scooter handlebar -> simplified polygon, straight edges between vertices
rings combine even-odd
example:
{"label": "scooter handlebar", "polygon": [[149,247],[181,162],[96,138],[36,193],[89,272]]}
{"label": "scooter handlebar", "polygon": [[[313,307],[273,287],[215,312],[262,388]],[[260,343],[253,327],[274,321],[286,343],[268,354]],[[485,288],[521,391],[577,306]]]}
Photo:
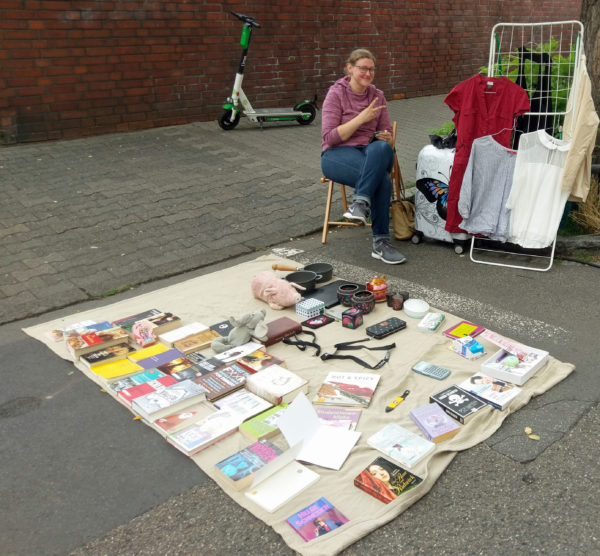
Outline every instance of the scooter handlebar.
{"label": "scooter handlebar", "polygon": [[233,11],[230,13],[232,14],[240,20],[245,23],[254,27],[259,28],[260,28],[260,24],[253,18]]}

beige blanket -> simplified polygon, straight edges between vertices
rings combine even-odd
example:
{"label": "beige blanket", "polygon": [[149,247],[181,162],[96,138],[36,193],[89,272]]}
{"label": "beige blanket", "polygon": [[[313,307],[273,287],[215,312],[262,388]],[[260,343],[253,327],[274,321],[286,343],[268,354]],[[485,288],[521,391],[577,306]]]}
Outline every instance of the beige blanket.
{"label": "beige blanket", "polygon": [[[498,411],[487,406],[452,439],[441,444],[412,470],[424,480],[419,486],[405,493],[389,504],[384,504],[353,486],[353,478],[379,454],[367,445],[367,438],[391,420],[418,433],[409,416],[409,409],[427,403],[432,392],[465,379],[479,369],[480,361],[470,362],[448,350],[449,341],[439,332],[431,334],[416,330],[418,320],[406,317],[402,311],[396,312],[382,303],[366,316],[364,326],[354,330],[343,328],[339,322],[332,323],[316,331],[318,342],[326,352],[336,342],[367,338],[363,328],[387,317],[398,316],[408,322],[407,329],[380,341],[371,341],[372,346],[395,342],[389,363],[380,369],[381,379],[370,407],[362,412],[357,428],[362,436],[341,469],[337,471],[311,466],[321,476],[317,482],[272,514],[263,511],[240,493],[220,485],[230,497],[277,531],[291,548],[305,555],[330,555],[338,552],[400,514],[428,492],[456,454],[483,441],[498,429],[507,415],[526,405],[531,398],[546,391],[569,375],[575,366],[551,358],[549,363],[528,382],[507,411]],[[199,321],[208,325],[261,308],[267,308],[267,322],[284,315],[301,321],[292,308],[277,312],[251,296],[249,285],[252,276],[260,271],[270,269],[273,263],[297,264],[274,255],[267,255],[245,263],[103,307],[24,329],[27,334],[44,343],[59,356],[70,359],[63,342],[55,342],[44,335],[47,331],[87,319],[99,321],[112,320],[152,308],[173,312],[186,322]],[[286,517],[324,496],[350,520],[347,524],[307,543],[286,523]],[[354,362],[337,360],[324,362],[314,356],[312,348],[303,353],[295,347],[278,343],[267,350],[285,360],[287,368],[310,380],[309,400],[330,370],[367,371]],[[195,456],[194,460],[205,473],[219,483],[214,464],[250,443],[239,432]],[[409,371],[417,359],[425,359],[452,369],[452,374],[443,382],[432,380]],[[391,413],[385,413],[384,406],[406,389],[411,389],[410,397]],[[382,352],[354,352],[374,364]],[[462,319],[447,313],[443,329]],[[101,385],[102,380],[79,364],[81,371]],[[488,354],[497,348],[484,342]]]}

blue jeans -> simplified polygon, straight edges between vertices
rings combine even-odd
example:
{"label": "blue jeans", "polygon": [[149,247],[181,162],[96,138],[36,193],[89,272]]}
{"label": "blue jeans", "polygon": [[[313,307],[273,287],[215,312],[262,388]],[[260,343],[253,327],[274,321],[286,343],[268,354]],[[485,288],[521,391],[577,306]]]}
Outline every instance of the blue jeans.
{"label": "blue jeans", "polygon": [[389,174],[393,167],[393,149],[386,141],[377,140],[366,146],[343,146],[330,148],[324,151],[321,158],[321,165],[324,176],[334,181],[354,188],[354,200],[363,200],[369,204],[371,211],[372,232],[374,240],[381,238],[389,238],[389,214],[391,194],[391,180]]}

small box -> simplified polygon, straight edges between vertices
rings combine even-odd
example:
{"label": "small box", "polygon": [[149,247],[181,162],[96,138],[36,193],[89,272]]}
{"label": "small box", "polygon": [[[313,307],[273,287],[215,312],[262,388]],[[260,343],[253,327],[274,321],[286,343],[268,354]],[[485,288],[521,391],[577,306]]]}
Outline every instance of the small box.
{"label": "small box", "polygon": [[359,309],[353,307],[346,310],[342,313],[342,326],[353,329],[358,327],[362,325],[363,321],[363,312]]}
{"label": "small box", "polygon": [[485,351],[483,345],[469,336],[464,336],[453,341],[452,346],[454,352],[469,360],[474,360],[484,355]]}
{"label": "small box", "polygon": [[324,302],[313,298],[309,298],[302,301],[296,304],[296,313],[300,316],[306,318],[310,318],[315,317],[324,313],[325,307]]}

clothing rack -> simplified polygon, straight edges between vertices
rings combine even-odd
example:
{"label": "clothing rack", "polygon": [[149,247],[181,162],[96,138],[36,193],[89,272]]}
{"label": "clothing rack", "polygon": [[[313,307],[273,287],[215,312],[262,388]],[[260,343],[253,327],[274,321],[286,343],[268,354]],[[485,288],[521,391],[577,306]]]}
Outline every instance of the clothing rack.
{"label": "clothing rack", "polygon": [[[565,116],[574,109],[574,101],[578,84],[576,79],[580,62],[584,28],[580,21],[565,21],[538,23],[499,23],[494,26],[491,33],[487,74],[491,77],[507,76],[528,91],[532,110],[516,119],[513,137],[513,146],[517,147],[520,134],[537,129],[545,129],[551,136],[561,139]],[[548,271],[553,263],[556,244],[556,236],[551,246],[542,251],[519,248],[510,250],[505,246],[497,247],[497,243],[481,237],[471,236],[470,258],[473,262],[536,271]]]}

